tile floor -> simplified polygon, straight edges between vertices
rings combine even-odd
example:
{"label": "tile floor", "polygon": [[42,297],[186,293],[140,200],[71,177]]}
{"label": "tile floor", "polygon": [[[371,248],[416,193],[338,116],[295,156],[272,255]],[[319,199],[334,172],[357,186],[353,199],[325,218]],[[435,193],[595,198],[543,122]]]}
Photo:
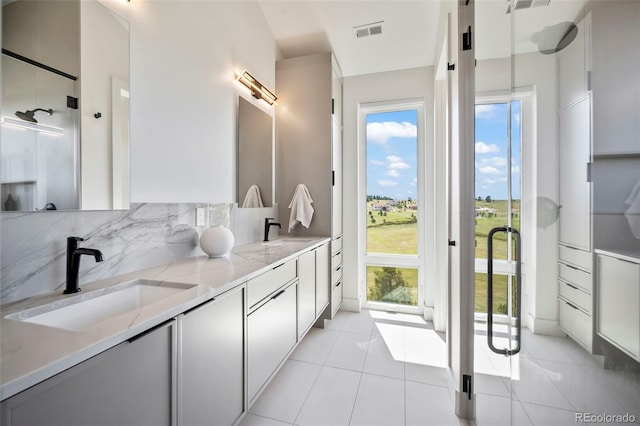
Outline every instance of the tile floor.
{"label": "tile floor", "polygon": [[[372,426],[435,425],[576,425],[576,412],[589,412],[595,414],[633,414],[640,424],[640,376],[602,370],[596,360],[570,339],[523,333],[523,349],[520,355],[510,359],[491,353],[486,344],[484,324],[477,322],[475,348],[477,419],[474,423],[459,419],[453,413],[453,396],[447,385],[446,348],[443,336],[433,330],[433,326],[418,316],[365,310],[360,313],[339,312],[325,329],[311,329],[243,419],[241,426],[327,426],[350,425]],[[511,366],[514,372],[514,381],[508,379]]]}

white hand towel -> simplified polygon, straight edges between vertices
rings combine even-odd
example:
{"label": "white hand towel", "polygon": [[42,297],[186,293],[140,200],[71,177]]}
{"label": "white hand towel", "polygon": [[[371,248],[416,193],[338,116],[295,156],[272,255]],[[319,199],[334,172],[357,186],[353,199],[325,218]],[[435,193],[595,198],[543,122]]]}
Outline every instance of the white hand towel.
{"label": "white hand towel", "polygon": [[300,222],[304,227],[309,228],[309,227],[314,211],[313,207],[311,205],[313,202],[308,189],[304,184],[298,184],[296,188],[291,203],[288,205],[291,210],[288,231],[289,233]]}
{"label": "white hand towel", "polygon": [[636,239],[640,239],[640,179],[634,186],[631,192],[628,197],[625,201],[625,204],[629,205],[628,209],[626,210],[624,214],[628,222],[630,228],[632,232]]}
{"label": "white hand towel", "polygon": [[247,208],[264,207],[261,197],[260,191],[258,185],[252,185],[247,192],[242,207]]}

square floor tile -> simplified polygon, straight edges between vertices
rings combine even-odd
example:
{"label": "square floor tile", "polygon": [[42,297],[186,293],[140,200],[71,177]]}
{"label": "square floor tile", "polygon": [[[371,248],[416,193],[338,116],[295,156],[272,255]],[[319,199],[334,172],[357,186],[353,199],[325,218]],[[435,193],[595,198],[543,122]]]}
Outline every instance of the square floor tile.
{"label": "square floor tile", "polygon": [[522,403],[523,406],[528,416],[535,426],[567,426],[579,424],[576,420],[576,413],[571,410],[566,410],[545,406],[537,405],[529,403]]}
{"label": "square floor tile", "polygon": [[305,426],[324,426],[329,425],[334,426],[349,425],[361,377],[361,373],[348,370],[324,367],[321,371],[306,400],[296,420],[296,425]]}
{"label": "square floor tile", "polygon": [[333,330],[340,330],[342,329],[347,318],[349,314],[349,312],[339,310],[334,317],[334,318],[325,322],[325,328]]}
{"label": "square floor tile", "polygon": [[239,426],[291,426],[291,423],[286,423],[260,416],[254,415],[249,413],[245,415],[245,416],[239,424]]}
{"label": "square floor tile", "polygon": [[568,410],[573,408],[551,380],[545,373],[545,369],[537,360],[526,358],[521,358],[519,368],[513,372],[513,376],[519,379],[511,381],[511,386],[514,394],[519,401],[525,402]]}
{"label": "square floor tile", "polygon": [[430,366],[405,362],[405,380],[434,385],[444,387],[448,387],[450,373],[447,368]]}
{"label": "square floor tile", "polygon": [[450,396],[447,388],[407,381],[405,384],[406,416],[406,426],[433,425],[463,425],[467,422],[458,418],[454,412],[454,402]]}
{"label": "square floor tile", "polygon": [[404,381],[402,380],[379,376],[363,374],[359,388],[350,425],[355,426],[395,426],[404,425],[405,421],[404,412]]}
{"label": "square floor tile", "polygon": [[319,365],[301,362],[288,359],[271,382],[252,406],[249,411],[250,413],[269,418],[289,423],[293,423],[297,416],[322,367]]}
{"label": "square floor tile", "polygon": [[366,334],[371,335],[375,321],[374,319],[368,310],[364,310],[359,313],[348,313],[341,331],[345,332],[349,332],[362,334]]}
{"label": "square floor tile", "polygon": [[341,332],[337,337],[331,350],[325,362],[325,365],[357,371],[362,371],[364,364],[371,336],[370,334],[359,334],[355,333]]}
{"label": "square floor tile", "polygon": [[[532,423],[523,407],[521,403],[508,398],[491,395],[481,394],[476,394],[476,426],[508,426],[512,425],[519,426],[527,426],[532,425]],[[552,424],[547,425],[552,426]]]}
{"label": "square floor tile", "polygon": [[380,336],[372,338],[367,353],[363,371],[366,373],[374,374],[402,379],[404,379],[404,372],[405,368],[404,357],[404,339],[383,338]]}
{"label": "square floor tile", "polygon": [[302,340],[296,348],[290,357],[290,359],[318,364],[324,364],[332,348],[334,343],[340,333],[336,330],[312,328]]}

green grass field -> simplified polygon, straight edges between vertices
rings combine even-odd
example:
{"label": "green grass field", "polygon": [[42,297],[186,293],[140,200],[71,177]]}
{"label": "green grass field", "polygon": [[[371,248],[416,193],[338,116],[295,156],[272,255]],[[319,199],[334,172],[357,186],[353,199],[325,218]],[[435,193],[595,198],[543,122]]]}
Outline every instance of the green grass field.
{"label": "green grass field", "polygon": [[[393,208],[389,205],[389,211],[385,215],[373,210],[373,204],[387,205],[388,201],[379,200],[367,202],[367,253],[401,254],[416,255],[418,248],[417,222],[415,218],[417,212],[401,206]],[[476,217],[475,235],[476,241],[475,258],[487,258],[487,235],[492,228],[506,226],[508,216],[506,200],[494,200],[490,202],[482,201],[476,201],[476,206],[496,210],[496,215],[488,214]],[[506,313],[507,287],[507,276],[494,275],[494,313]],[[487,274],[477,273],[475,281],[475,307],[477,312],[486,312],[487,306]],[[507,259],[507,243],[505,234],[499,233],[494,236],[494,259]],[[417,304],[417,270],[409,268],[399,268],[403,276],[409,285],[412,296]],[[512,218],[512,226],[520,230],[520,200],[514,200],[511,207],[519,214],[514,214]],[[367,288],[374,282],[375,271],[380,267],[367,267]],[[376,223],[371,220],[372,216]]]}

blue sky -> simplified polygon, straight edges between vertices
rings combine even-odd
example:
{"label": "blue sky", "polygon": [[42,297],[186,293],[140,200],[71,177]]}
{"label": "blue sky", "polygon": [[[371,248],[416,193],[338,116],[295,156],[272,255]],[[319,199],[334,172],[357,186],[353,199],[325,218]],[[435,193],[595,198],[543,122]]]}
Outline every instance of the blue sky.
{"label": "blue sky", "polygon": [[[366,119],[367,145],[367,195],[381,195],[399,199],[416,198],[417,170],[417,110],[403,111],[367,114]],[[475,155],[476,196],[487,197],[497,200],[507,199],[507,103],[500,104],[485,104],[476,106]],[[520,115],[521,103],[515,100],[512,104],[512,198],[520,199]]]}
{"label": "blue sky", "polygon": [[367,151],[367,195],[377,195],[386,196],[398,199],[416,198],[417,168],[417,110],[412,110],[403,111],[367,114],[366,119]]}
{"label": "blue sky", "polygon": [[[503,200],[507,198],[507,168],[508,164],[507,153],[507,103],[491,104],[476,105],[475,150],[475,174],[476,178],[475,185],[476,197],[480,195],[483,199],[489,196],[496,200]],[[520,152],[520,111],[521,105],[519,101],[513,101],[512,106],[512,154],[512,199],[520,199]]]}

